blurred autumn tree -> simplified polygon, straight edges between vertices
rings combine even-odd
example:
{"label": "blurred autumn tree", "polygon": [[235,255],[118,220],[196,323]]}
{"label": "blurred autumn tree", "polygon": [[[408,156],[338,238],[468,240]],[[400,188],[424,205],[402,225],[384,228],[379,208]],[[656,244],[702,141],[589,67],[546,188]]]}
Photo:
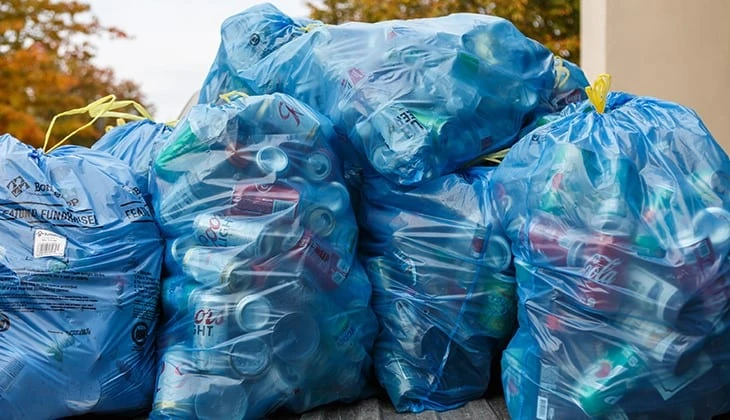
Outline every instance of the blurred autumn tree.
{"label": "blurred autumn tree", "polygon": [[578,64],[580,52],[579,31],[580,17],[579,8],[580,0],[322,0],[317,2],[308,2],[310,17],[327,23],[336,24],[352,21],[373,22],[392,19],[406,19],[441,16],[453,13],[465,12],[496,15],[510,20],[527,36],[544,44],[556,54]]}
{"label": "blurred autumn tree", "polygon": [[[126,34],[117,28],[102,26],[96,17],[90,14],[90,5],[77,1],[33,0],[0,0],[0,134],[9,133],[34,146],[42,145],[46,129],[53,116],[66,110],[82,107],[100,97],[113,93],[120,97],[144,102],[138,86],[129,81],[116,81],[112,70],[95,66],[91,61],[95,55],[95,49],[90,41],[96,37],[127,38]],[[56,141],[88,121],[88,117],[81,116],[60,119],[57,123],[50,141]],[[89,145],[103,134],[102,123],[81,132],[72,139],[73,143]]]}

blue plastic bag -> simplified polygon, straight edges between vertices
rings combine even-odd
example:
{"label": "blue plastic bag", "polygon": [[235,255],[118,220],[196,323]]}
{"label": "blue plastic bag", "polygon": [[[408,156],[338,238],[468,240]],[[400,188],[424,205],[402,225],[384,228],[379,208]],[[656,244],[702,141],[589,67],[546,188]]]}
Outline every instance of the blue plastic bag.
{"label": "blue plastic bag", "polygon": [[728,278],[730,242],[730,161],[693,111],[672,103],[620,93],[609,94],[605,113],[599,115],[588,102],[568,108],[559,118],[533,131],[516,144],[494,174],[493,198],[514,248],[519,300],[519,329],[502,359],[504,392],[510,414],[515,419],[582,418],[709,418],[730,409],[727,397],[730,393],[730,282]]}
{"label": "blue plastic bag", "polygon": [[381,326],[374,352],[375,371],[380,383],[387,391],[397,411],[449,410],[481,397],[489,383],[492,358],[501,350],[514,331],[516,316],[515,282],[510,248],[489,201],[490,177],[493,169],[476,167],[462,173],[448,175],[415,188],[399,189],[378,177],[369,178],[363,191],[367,191],[361,210],[364,232],[361,244],[368,273],[373,285],[373,306]]}
{"label": "blue plastic bag", "polygon": [[173,129],[167,125],[144,119],[140,121],[131,122],[113,128],[92,145],[92,150],[98,150],[106,152],[128,164],[131,169],[140,190],[146,201],[151,208],[151,198],[148,187],[150,170],[155,157],[162,144]]}
{"label": "blue plastic bag", "polygon": [[221,105],[196,105],[179,124],[158,153],[153,168],[152,193],[156,216],[167,239],[166,267],[171,276],[163,280],[162,302],[165,325],[159,339],[162,352],[152,418],[260,418],[280,408],[298,413],[334,401],[352,401],[371,392],[366,382],[371,366],[370,354],[378,325],[369,305],[371,286],[355,255],[358,231],[341,167],[330,146],[334,133],[329,120],[284,94],[258,96],[239,97]]}
{"label": "blue plastic bag", "polygon": [[566,104],[584,98],[582,88],[588,84],[582,72],[575,66],[552,55],[547,48],[521,34],[511,23],[498,17],[472,14],[455,14],[446,17],[374,23],[352,23],[336,26],[313,21],[295,22],[269,3],[251,8],[226,20],[221,29],[222,41],[217,57],[201,90],[200,103],[214,102],[219,94],[235,89],[257,94],[283,92],[302,101],[331,118],[337,130],[346,135],[358,153],[383,176],[393,182],[405,185],[419,184],[451,172],[481,155],[505,148],[514,142],[521,127],[541,115],[562,109]]}
{"label": "blue plastic bag", "polygon": [[158,317],[159,281],[163,247],[159,232],[127,166],[110,155],[75,146],[63,146],[47,154],[27,146],[7,134],[0,137],[0,302],[0,416],[4,419],[50,419],[86,413],[117,413],[145,410],[151,404],[155,379],[154,341]]}

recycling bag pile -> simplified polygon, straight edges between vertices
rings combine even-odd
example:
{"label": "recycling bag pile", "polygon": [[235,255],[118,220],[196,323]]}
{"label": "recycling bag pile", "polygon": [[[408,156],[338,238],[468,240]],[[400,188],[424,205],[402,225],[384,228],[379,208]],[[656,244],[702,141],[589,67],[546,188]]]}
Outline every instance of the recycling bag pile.
{"label": "recycling bag pile", "polygon": [[331,118],[339,132],[346,135],[357,153],[384,177],[396,183],[414,185],[450,173],[482,154],[497,151],[512,144],[523,123],[529,119],[558,110],[567,103],[581,98],[582,89],[588,82],[574,65],[553,56],[547,48],[523,35],[509,22],[498,17],[472,14],[458,14],[437,18],[382,22],[374,24],[352,23],[334,26],[311,21],[299,22],[288,17],[273,6],[267,4],[253,7],[226,20],[221,29],[222,41],[218,54],[200,93],[200,103],[215,100],[219,94],[236,89],[256,94],[282,92],[301,100]]}
{"label": "recycling bag pile", "polygon": [[63,146],[48,153],[31,148],[9,135],[0,136],[0,292],[0,417],[7,419],[38,419],[57,418],[91,412],[106,413],[147,410],[152,400],[155,381],[155,336],[157,331],[160,270],[163,246],[159,232],[128,167],[110,155],[76,146]]}
{"label": "recycling bag pile", "polygon": [[604,113],[598,113],[587,102],[566,110],[560,118],[532,132],[515,145],[494,174],[493,199],[513,244],[519,297],[519,329],[503,356],[505,398],[511,415],[516,418],[637,418],[643,414],[652,418],[706,418],[730,410],[730,316],[727,254],[730,249],[730,193],[728,181],[730,162],[693,111],[671,103],[619,93],[609,94]]}
{"label": "recycling bag pile", "polygon": [[374,351],[376,374],[398,411],[443,410],[456,407],[481,396],[489,384],[492,356],[496,355],[514,331],[516,303],[514,276],[510,269],[511,254],[509,245],[496,219],[487,195],[492,168],[473,168],[463,173],[448,175],[415,188],[398,190],[377,176],[369,181],[369,189],[382,192],[364,203],[363,215],[368,234],[361,242],[369,276],[374,286],[373,306],[382,326]]}
{"label": "recycling bag pile", "polygon": [[[380,384],[399,413],[454,409],[484,395],[501,360],[501,380],[509,415],[516,419],[707,419],[730,410],[730,262],[730,161],[694,112],[675,103],[608,91],[611,79],[604,75],[591,87],[580,69],[522,34],[508,21],[488,15],[460,14],[437,18],[336,25],[289,17],[267,3],[228,18],[221,27],[221,45],[194,106],[176,123],[155,123],[141,105],[110,96],[58,116],[88,113],[92,121],[65,137],[109,117],[119,123],[92,147],[30,148],[9,135],[0,136],[0,286],[0,418],[48,419],[80,414],[149,412],[152,419],[257,419],[281,410],[298,413],[332,402],[352,402],[375,395]],[[132,105],[139,115],[121,112]]]}
{"label": "recycling bag pile", "polygon": [[371,365],[370,352],[378,325],[369,306],[371,288],[364,271],[355,257],[358,230],[337,160],[329,146],[334,133],[327,119],[284,94],[244,97],[237,94],[220,105],[196,105],[178,126],[157,154],[152,173],[153,205],[168,244],[166,267],[173,276],[163,279],[163,307],[166,321],[159,342],[162,355],[152,418],[259,418],[281,407],[298,412],[334,401],[353,401],[368,391],[366,381]]}

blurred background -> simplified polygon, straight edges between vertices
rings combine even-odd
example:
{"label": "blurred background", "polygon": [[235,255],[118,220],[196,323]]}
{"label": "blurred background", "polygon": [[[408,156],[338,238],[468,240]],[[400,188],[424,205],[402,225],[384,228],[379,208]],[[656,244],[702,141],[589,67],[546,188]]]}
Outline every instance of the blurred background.
{"label": "blurred background", "polygon": [[[220,26],[225,18],[261,2],[256,0],[127,0],[122,3],[99,0],[62,1],[54,0],[0,0],[0,133],[8,133],[39,147],[52,116],[66,110],[80,107],[111,92],[122,98],[134,99],[146,106],[159,121],[173,120],[202,83],[217,52]],[[730,0],[641,0],[381,0],[274,0],[268,1],[292,17],[310,17],[334,24],[350,21],[374,21],[436,16],[459,12],[494,14],[511,20],[524,34],[548,46],[555,54],[581,65],[591,80],[604,71],[613,75],[614,89],[672,100],[696,109],[725,151],[730,150],[730,123],[725,98],[730,89],[730,26],[725,24],[730,13]],[[74,137],[75,144],[90,144],[100,137],[104,124],[98,124]],[[54,133],[68,133],[85,122],[83,117],[64,119],[57,124]]]}

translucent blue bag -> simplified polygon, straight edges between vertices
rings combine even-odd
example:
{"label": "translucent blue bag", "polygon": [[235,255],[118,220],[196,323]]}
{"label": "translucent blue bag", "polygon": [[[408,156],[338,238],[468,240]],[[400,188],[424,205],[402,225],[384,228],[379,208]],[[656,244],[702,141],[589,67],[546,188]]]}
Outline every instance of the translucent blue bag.
{"label": "translucent blue bag", "polygon": [[577,67],[552,55],[548,49],[523,35],[508,21],[490,15],[459,14],[438,18],[380,22],[375,24],[353,23],[335,26],[312,21],[296,22],[268,3],[253,7],[226,20],[221,29],[222,41],[217,57],[201,90],[200,103],[214,102],[220,93],[234,89],[256,94],[282,92],[301,100],[331,118],[337,130],[347,136],[358,153],[383,176],[393,182],[405,185],[418,184],[451,172],[481,155],[499,150],[513,143],[522,125],[541,115],[561,109],[568,103],[584,98],[582,88],[589,83]]}
{"label": "translucent blue bag", "polygon": [[108,154],[74,146],[63,146],[48,153],[29,147],[8,135],[0,136],[0,310],[0,416],[4,419],[50,419],[86,413],[118,413],[145,410],[151,404],[155,379],[154,341],[158,317],[159,281],[163,247],[159,232],[128,167]]}
{"label": "translucent blue bag", "polygon": [[256,419],[281,408],[298,413],[334,401],[352,401],[372,391],[365,384],[371,365],[370,354],[378,325],[369,305],[371,285],[354,255],[358,232],[347,189],[342,182],[341,164],[330,147],[334,132],[329,121],[306,106],[283,94],[245,97],[235,94],[224,96],[230,103],[194,106],[166,141],[153,164],[152,191],[155,212],[167,240],[166,267],[171,276],[163,280],[162,304],[165,324],[159,340],[162,352],[152,418]]}
{"label": "translucent blue bag", "polygon": [[364,190],[372,192],[364,199],[361,215],[365,232],[361,243],[367,270],[373,285],[373,306],[381,326],[374,352],[375,370],[380,383],[387,391],[397,411],[448,410],[480,397],[488,387],[492,357],[502,349],[514,331],[516,316],[515,284],[509,245],[494,215],[489,198],[491,168],[473,168],[465,172],[446,176],[417,187],[401,190],[379,177],[369,179]]}
{"label": "translucent blue bag", "polygon": [[730,242],[730,161],[693,111],[672,103],[620,93],[609,94],[604,114],[597,113],[588,102],[567,109],[560,118],[535,130],[514,146],[494,175],[493,198],[513,245],[519,297],[519,329],[502,359],[504,392],[510,414],[515,419],[647,418],[706,419],[730,409],[730,282],[728,278]]}
{"label": "translucent blue bag", "polygon": [[98,150],[106,152],[128,164],[132,171],[138,186],[147,203],[151,206],[151,198],[148,187],[150,170],[155,157],[161,145],[173,129],[164,123],[157,123],[148,119],[138,121],[130,122],[112,129],[103,136],[92,146],[92,150]]}

